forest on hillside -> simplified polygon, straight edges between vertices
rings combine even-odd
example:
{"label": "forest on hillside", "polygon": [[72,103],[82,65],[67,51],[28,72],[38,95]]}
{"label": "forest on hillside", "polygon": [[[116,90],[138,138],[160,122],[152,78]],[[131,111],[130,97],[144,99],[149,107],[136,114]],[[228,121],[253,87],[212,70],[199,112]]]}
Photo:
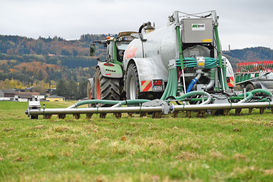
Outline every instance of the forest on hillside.
{"label": "forest on hillside", "polygon": [[[108,34],[86,34],[81,36],[79,40],[66,40],[62,38],[58,37],[50,37],[46,38],[40,37],[37,39],[30,38],[18,36],[14,36],[0,35],[0,53],[4,54],[13,55],[24,55],[33,54],[38,55],[61,56],[89,56],[89,51],[90,43],[96,40],[103,40]],[[97,56],[102,56],[105,51],[103,45],[97,45]]]}
{"label": "forest on hillside", "polygon": [[[0,89],[10,89],[14,88],[23,89],[29,87],[39,87],[41,91],[51,88],[55,88],[59,85],[63,88],[58,90],[58,94],[71,98],[76,99],[79,97],[72,97],[77,92],[81,96],[86,95],[84,92],[80,93],[86,85],[87,79],[93,76],[95,70],[94,67],[97,63],[98,57],[103,61],[106,57],[106,48],[101,44],[96,44],[96,52],[94,56],[89,56],[90,52],[89,48],[91,43],[98,40],[104,40],[110,34],[86,34],[81,36],[79,40],[66,40],[60,37],[46,38],[40,37],[36,39],[18,36],[0,35]],[[234,68],[238,62],[254,61],[269,60],[273,60],[273,50],[265,47],[255,47],[237,50],[225,51],[223,53],[231,62]],[[64,93],[61,92],[65,89]]]}
{"label": "forest on hillside", "polygon": [[93,56],[89,56],[89,47],[91,42],[98,40],[104,40],[107,35],[103,34],[99,35],[87,34],[81,36],[79,40],[70,40],[72,41],[65,40],[59,37],[49,38],[51,37],[45,38],[40,37],[35,39],[17,36],[8,36],[0,35],[0,89],[13,89],[11,88],[23,89],[29,87],[38,86],[43,88],[38,90],[45,90],[51,88],[55,88],[58,81],[71,81],[72,85],[79,85],[86,82],[88,78],[92,77],[94,73],[94,67],[97,63],[97,58],[105,59],[105,47],[102,45],[96,45],[96,54]]}

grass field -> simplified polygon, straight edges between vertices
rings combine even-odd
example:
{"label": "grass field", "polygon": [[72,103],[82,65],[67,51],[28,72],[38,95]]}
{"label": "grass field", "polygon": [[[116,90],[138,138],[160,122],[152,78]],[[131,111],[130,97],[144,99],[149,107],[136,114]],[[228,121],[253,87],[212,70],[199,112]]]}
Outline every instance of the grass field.
{"label": "grass field", "polygon": [[[92,120],[81,119],[75,120],[69,117],[64,120],[60,120],[55,117],[48,120],[41,119],[37,120],[30,120],[24,113],[27,107],[27,103],[5,102],[0,102],[0,181],[119,181],[254,181],[272,181],[273,177],[273,114],[268,110],[261,116],[257,111],[250,115],[244,114],[240,116],[208,116],[204,118],[173,118],[169,117],[157,119],[135,117],[131,118],[125,116],[118,120],[111,115],[107,115],[106,119],[101,119],[97,116],[93,116]],[[72,103],[46,103],[46,107],[58,107],[70,105]]]}

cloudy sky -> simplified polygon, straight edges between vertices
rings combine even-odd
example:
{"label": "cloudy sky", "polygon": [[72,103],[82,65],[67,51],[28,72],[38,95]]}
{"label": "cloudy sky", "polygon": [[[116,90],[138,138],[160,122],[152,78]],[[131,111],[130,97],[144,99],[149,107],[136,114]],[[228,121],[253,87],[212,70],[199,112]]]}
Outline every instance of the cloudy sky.
{"label": "cloudy sky", "polygon": [[200,12],[214,9],[220,17],[220,27],[219,31],[223,49],[227,49],[230,43],[232,49],[238,49],[247,47],[262,46],[273,48],[273,0],[0,0],[0,34],[9,35],[18,35],[36,38],[40,36],[45,37],[59,36],[68,39],[79,39],[80,35],[88,33],[116,33],[127,30],[137,30],[142,23],[148,21],[155,22],[157,28],[166,25],[168,16],[175,10],[191,13]]}

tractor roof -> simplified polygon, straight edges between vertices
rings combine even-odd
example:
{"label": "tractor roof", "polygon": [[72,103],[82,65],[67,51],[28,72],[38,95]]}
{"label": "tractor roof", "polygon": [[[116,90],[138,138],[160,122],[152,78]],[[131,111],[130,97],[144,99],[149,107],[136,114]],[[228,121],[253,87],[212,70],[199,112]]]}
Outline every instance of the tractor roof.
{"label": "tractor roof", "polygon": [[120,32],[118,35],[118,37],[131,36],[131,34],[136,33],[138,32],[130,31],[126,31],[128,32]]}

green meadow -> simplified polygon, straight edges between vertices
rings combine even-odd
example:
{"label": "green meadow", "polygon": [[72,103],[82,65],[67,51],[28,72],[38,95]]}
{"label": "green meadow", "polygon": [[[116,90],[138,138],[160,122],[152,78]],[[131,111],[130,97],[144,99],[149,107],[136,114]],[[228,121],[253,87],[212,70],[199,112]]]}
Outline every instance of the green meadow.
{"label": "green meadow", "polygon": [[[82,117],[77,120],[70,116],[62,120],[55,116],[46,120],[41,117],[37,120],[31,120],[24,113],[27,108],[27,103],[9,102],[0,102],[0,181],[78,181],[94,181],[98,182],[111,181],[154,181],[218,181],[272,181],[273,177],[273,115],[269,109],[261,116],[258,109],[253,111],[252,115],[248,115],[248,110],[244,111],[241,116],[236,116],[232,113],[228,116],[207,116],[203,118],[194,117],[186,118],[182,112],[177,119],[169,116],[153,120],[150,116],[143,118],[136,115],[131,118],[124,114],[122,118],[116,119],[112,114],[108,114],[106,118],[101,120],[98,115],[94,115],[90,121]],[[45,102],[46,107],[67,107],[73,102],[55,103]]]}

